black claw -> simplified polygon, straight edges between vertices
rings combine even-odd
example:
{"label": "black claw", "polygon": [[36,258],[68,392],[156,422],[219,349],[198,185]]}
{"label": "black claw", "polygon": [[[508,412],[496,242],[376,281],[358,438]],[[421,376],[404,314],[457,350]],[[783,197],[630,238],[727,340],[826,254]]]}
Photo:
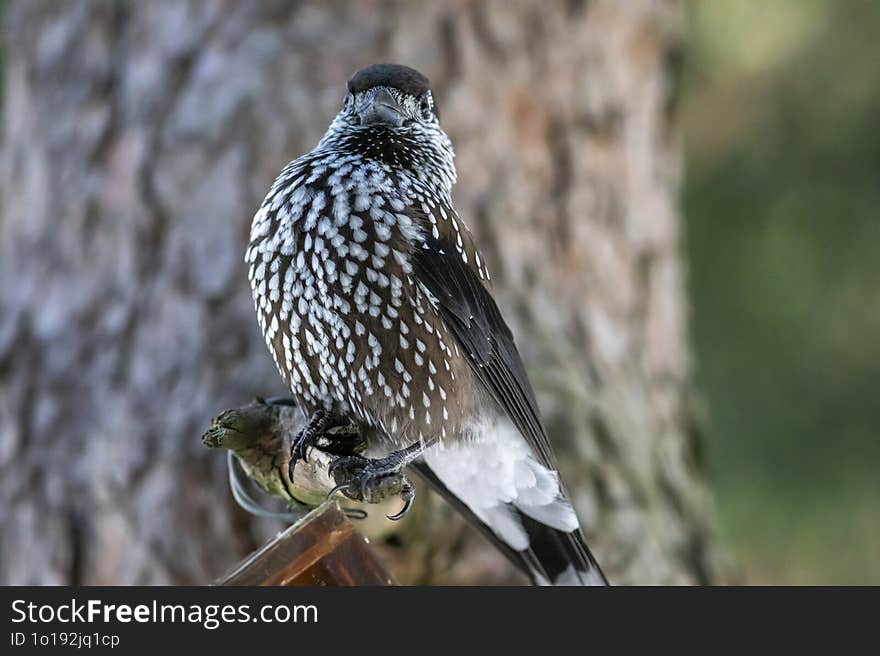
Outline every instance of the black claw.
{"label": "black claw", "polygon": [[331,461],[328,468],[328,472],[332,479],[336,480],[336,472],[343,464],[345,457],[339,457]]}
{"label": "black claw", "polygon": [[392,521],[397,521],[403,518],[408,512],[412,506],[414,501],[415,494],[411,494],[408,496],[404,496],[404,507],[397,513],[393,515],[386,515],[387,518]]}
{"label": "black claw", "polygon": [[331,489],[327,496],[328,499],[332,498],[337,492],[345,492],[351,488],[351,482],[345,482],[336,485],[335,487]]}
{"label": "black claw", "polygon": [[414,503],[415,495],[415,488],[406,480],[400,492],[400,496],[404,502],[404,506],[398,513],[391,515],[385,515],[389,520],[398,521],[406,515]]}
{"label": "black claw", "polygon": [[[316,446],[321,438],[325,435],[326,431],[334,426],[337,420],[325,412],[318,411],[311,417],[306,425],[293,440],[290,449],[290,458],[288,468],[288,475],[292,484],[296,463],[301,460],[309,464],[308,452],[310,447]],[[285,404],[287,400],[282,398],[279,404]]]}

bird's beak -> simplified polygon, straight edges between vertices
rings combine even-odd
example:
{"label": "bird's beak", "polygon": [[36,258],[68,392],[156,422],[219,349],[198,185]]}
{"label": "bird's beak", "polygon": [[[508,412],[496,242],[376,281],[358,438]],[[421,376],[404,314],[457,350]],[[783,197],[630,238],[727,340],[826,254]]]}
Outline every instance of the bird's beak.
{"label": "bird's beak", "polygon": [[404,114],[402,109],[392,95],[386,89],[378,89],[375,93],[370,101],[359,111],[360,120],[362,125],[373,125],[377,124],[390,125],[396,127],[400,127],[404,121]]}

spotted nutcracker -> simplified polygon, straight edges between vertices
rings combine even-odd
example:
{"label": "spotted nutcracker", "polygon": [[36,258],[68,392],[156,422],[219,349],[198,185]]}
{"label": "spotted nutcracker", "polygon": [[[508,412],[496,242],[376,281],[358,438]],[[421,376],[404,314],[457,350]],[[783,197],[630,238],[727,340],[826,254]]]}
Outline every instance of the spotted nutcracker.
{"label": "spotted nutcracker", "polygon": [[440,125],[429,82],[421,73],[404,66],[384,64],[367,67],[351,77],[343,106],[314,150],[285,166],[254,217],[246,257],[259,322],[272,355],[295,400],[311,421],[294,442],[294,460],[327,429],[350,419],[357,423],[373,458],[352,455],[337,462],[348,484],[363,489],[412,466],[538,584],[606,584],[605,579],[583,540],[575,514],[559,480],[556,461],[514,340],[494,301],[487,267],[451,200],[456,173],[452,143]]}

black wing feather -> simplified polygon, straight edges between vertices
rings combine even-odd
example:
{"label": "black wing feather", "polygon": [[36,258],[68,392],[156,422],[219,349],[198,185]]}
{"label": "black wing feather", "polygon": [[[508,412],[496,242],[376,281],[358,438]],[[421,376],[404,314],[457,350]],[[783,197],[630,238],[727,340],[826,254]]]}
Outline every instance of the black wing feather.
{"label": "black wing feather", "polygon": [[536,400],[509,328],[502,317],[497,305],[475,271],[465,262],[460,253],[446,237],[426,239],[422,247],[413,250],[412,259],[416,277],[437,301],[441,315],[463,350],[476,376],[504,410],[545,466],[556,470],[557,466],[539,412]]}

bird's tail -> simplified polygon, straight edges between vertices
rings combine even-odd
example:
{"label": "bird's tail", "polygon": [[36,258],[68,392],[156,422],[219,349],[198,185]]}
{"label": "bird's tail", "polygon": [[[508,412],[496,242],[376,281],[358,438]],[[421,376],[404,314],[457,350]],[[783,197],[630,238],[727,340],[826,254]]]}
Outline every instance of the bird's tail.
{"label": "bird's tail", "polygon": [[508,516],[524,528],[528,536],[528,547],[518,551],[500,537],[496,531],[480,518],[457,496],[450,491],[439,477],[422,461],[412,465],[424,479],[475,526],[519,569],[530,578],[535,585],[574,586],[605,586],[608,582],[585,542],[580,530],[568,532],[555,528],[528,515],[511,505],[507,507]]}
{"label": "bird's tail", "polygon": [[601,586],[608,585],[607,579],[590,551],[580,531],[565,532],[542,523],[522,513],[519,518],[529,536],[529,548],[516,554],[523,561],[521,566],[536,585],[575,586]]}

